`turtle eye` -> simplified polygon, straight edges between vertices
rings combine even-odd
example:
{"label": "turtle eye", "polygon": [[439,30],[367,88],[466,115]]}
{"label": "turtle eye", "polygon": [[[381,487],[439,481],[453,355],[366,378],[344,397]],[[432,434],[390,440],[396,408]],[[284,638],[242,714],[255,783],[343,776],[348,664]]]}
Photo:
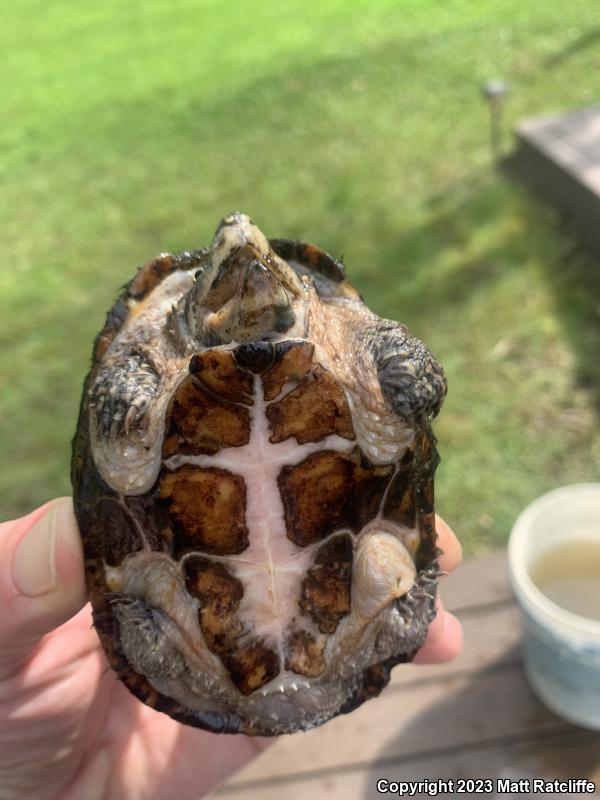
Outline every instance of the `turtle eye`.
{"label": "turtle eye", "polygon": [[204,272],[204,268],[201,268],[197,270],[194,275],[194,280],[197,281],[201,277]]}

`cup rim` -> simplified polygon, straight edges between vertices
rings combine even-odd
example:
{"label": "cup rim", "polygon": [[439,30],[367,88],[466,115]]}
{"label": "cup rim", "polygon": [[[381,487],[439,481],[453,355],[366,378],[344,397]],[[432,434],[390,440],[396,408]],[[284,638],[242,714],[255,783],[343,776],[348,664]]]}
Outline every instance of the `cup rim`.
{"label": "cup rim", "polygon": [[527,601],[528,610],[540,612],[545,617],[556,621],[581,633],[588,633],[600,638],[600,622],[567,610],[551,600],[535,585],[528,573],[522,555],[526,537],[533,523],[539,515],[553,506],[561,504],[567,499],[571,500],[583,495],[590,495],[600,498],[600,482],[589,482],[566,485],[553,490],[539,497],[523,510],[513,525],[508,542],[508,559],[511,582],[515,593]]}

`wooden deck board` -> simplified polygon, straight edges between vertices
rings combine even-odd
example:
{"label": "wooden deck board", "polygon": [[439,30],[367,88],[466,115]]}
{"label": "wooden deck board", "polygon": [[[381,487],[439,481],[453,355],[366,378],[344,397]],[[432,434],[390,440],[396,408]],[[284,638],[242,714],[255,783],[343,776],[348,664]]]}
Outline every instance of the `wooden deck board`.
{"label": "wooden deck board", "polygon": [[600,783],[600,735],[583,731],[555,717],[535,699],[524,680],[519,651],[520,625],[518,613],[510,594],[503,553],[465,563],[443,582],[441,592],[446,606],[459,616],[465,629],[465,651],[450,665],[403,665],[394,670],[391,682],[381,695],[348,715],[341,716],[312,731],[279,738],[271,749],[222,787],[216,795],[233,795],[244,800],[268,800],[285,794],[286,800],[309,796],[314,800],[383,797],[375,790],[376,777],[419,781],[425,778],[497,776],[505,769],[543,776],[595,778]]}
{"label": "wooden deck board", "polygon": [[501,551],[476,559],[470,559],[461,564],[454,573],[444,578],[439,585],[444,604],[447,608],[455,613],[464,610],[502,602],[512,602],[512,596],[508,579],[507,563],[505,554]]}
{"label": "wooden deck board", "polygon": [[[564,778],[574,774],[599,782],[600,774],[597,769],[597,738],[585,731],[572,729],[546,732],[533,737],[511,737],[491,743],[485,742],[471,749],[448,748],[446,752],[436,752],[419,759],[403,759],[390,763],[376,763],[366,767],[349,765],[343,770],[315,774],[307,772],[304,779],[278,780],[252,785],[225,786],[217,793],[233,800],[279,800],[283,797],[287,800],[321,800],[378,800],[389,795],[379,794],[376,789],[377,779],[413,781],[468,777],[495,778],[509,775],[552,776]],[[461,795],[441,793],[438,797],[456,797]],[[573,768],[564,770],[565,763]],[[468,793],[462,797],[475,797]]]}
{"label": "wooden deck board", "polygon": [[523,120],[515,130],[518,148],[502,163],[509,173],[526,184],[543,199],[555,205],[569,221],[580,237],[596,254],[600,253],[600,231],[597,222],[600,215],[600,105],[593,105],[557,115]]}

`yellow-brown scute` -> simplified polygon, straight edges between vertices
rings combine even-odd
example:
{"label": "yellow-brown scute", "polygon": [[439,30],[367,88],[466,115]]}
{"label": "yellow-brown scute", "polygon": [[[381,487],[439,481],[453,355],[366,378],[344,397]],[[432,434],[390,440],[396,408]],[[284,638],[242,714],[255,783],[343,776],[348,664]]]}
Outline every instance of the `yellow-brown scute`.
{"label": "yellow-brown scute", "polygon": [[187,591],[200,602],[199,621],[208,647],[213,653],[222,654],[234,649],[236,640],[243,631],[243,626],[236,616],[243,593],[243,584],[233,576],[222,563],[213,562],[197,557],[191,557],[185,561],[184,571]]}
{"label": "yellow-brown scute", "polygon": [[392,466],[377,467],[364,463],[359,448],[355,449],[350,455],[325,450],[309,456],[297,466],[283,468],[278,479],[285,512],[288,537],[297,544],[303,546],[319,541],[339,528],[349,528],[356,531],[377,514],[383,492],[393,470]]}
{"label": "yellow-brown scute", "polygon": [[248,404],[252,404],[253,382],[252,376],[246,371],[238,367],[235,363],[232,352],[218,349],[211,349],[194,355],[190,361],[190,372],[217,396],[226,400]]}
{"label": "yellow-brown scute", "polygon": [[222,399],[205,388],[195,377],[190,375],[179,385],[168,410],[163,450],[163,458],[178,455],[212,454],[225,447],[240,446],[248,442],[250,433],[250,418],[248,410],[244,407]]}
{"label": "yellow-brown scute", "polygon": [[351,538],[347,535],[335,537],[319,548],[313,564],[302,583],[299,604],[304,613],[311,617],[322,633],[331,634],[335,632],[339,622],[350,610],[353,550]]}
{"label": "yellow-brown scute", "polygon": [[240,553],[248,546],[248,532],[245,521],[245,508],[246,488],[243,478],[218,468],[202,468],[191,465],[184,465],[175,471],[163,473],[160,484],[160,495],[168,504],[176,539],[175,550],[181,552],[196,550],[219,555],[228,555]]}
{"label": "yellow-brown scute", "polygon": [[290,635],[287,642],[287,654],[285,662],[285,668],[305,677],[316,677],[324,672],[326,666],[324,656],[324,651],[326,640],[323,635],[317,639],[305,630],[299,630]]}
{"label": "yellow-brown scute", "polygon": [[305,377],[313,365],[314,345],[304,341],[291,341],[278,344],[275,349],[275,363],[263,376],[264,400],[269,401],[274,400],[280,393],[287,382],[298,382]]}
{"label": "yellow-brown scute", "polygon": [[270,682],[279,672],[279,658],[275,651],[260,641],[253,641],[223,656],[223,661],[229,672],[232,680],[235,685],[242,694],[248,695]]}
{"label": "yellow-brown scute", "polygon": [[352,422],[347,402],[339,382],[328,372],[317,364],[299,385],[279,400],[268,405],[267,416],[272,433],[271,442],[278,442],[292,436],[300,443],[319,441],[327,436],[336,434],[348,439],[354,439]]}
{"label": "yellow-brown scute", "polygon": [[247,632],[239,618],[239,608],[244,592],[243,584],[235,578],[224,564],[193,556],[185,560],[184,568],[186,587],[191,596],[199,601],[198,619],[207,647],[220,658],[229,673],[231,680],[242,694],[247,695],[260,688],[278,674],[280,667],[278,655],[257,637],[247,636],[241,642],[241,636]]}

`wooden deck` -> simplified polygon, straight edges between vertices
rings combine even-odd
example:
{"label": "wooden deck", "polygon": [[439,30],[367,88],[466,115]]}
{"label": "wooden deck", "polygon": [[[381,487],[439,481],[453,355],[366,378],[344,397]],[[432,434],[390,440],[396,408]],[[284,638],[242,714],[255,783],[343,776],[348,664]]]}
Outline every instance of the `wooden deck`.
{"label": "wooden deck", "polygon": [[527,184],[535,193],[558,208],[586,245],[596,253],[600,255],[600,228],[597,223],[600,216],[600,104],[555,115],[523,120],[515,130],[518,146],[514,153],[505,160],[504,166],[510,174]]}
{"label": "wooden deck", "polygon": [[442,593],[446,606],[461,618],[466,636],[463,654],[451,664],[431,666],[404,665],[394,669],[392,681],[379,698],[370,701],[351,714],[337,718],[313,731],[279,738],[272,748],[217,791],[216,796],[225,800],[359,800],[385,797],[377,792],[376,779],[405,780],[452,778],[535,776],[549,779],[575,777],[592,779],[600,790],[600,735],[570,725],[549,712],[534,698],[524,679],[519,649],[520,626],[518,613],[508,588],[504,553],[466,562],[442,584]]}

